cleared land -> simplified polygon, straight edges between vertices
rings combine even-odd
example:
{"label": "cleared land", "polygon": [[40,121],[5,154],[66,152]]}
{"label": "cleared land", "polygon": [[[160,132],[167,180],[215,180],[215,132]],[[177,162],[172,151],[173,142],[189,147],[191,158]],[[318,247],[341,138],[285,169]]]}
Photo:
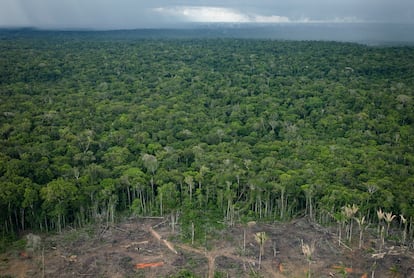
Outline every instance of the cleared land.
{"label": "cleared land", "polygon": [[[285,223],[240,225],[217,232],[216,239],[209,241],[206,247],[180,242],[179,229],[173,234],[168,221],[161,219],[145,219],[139,218],[127,220],[114,226],[97,225],[78,230],[68,230],[61,234],[43,238],[43,256],[41,251],[26,255],[23,250],[14,250],[0,256],[0,277],[158,277],[183,277],[185,273],[191,272],[198,277],[306,277],[310,266],[312,277],[414,277],[414,254],[408,247],[395,245],[391,242],[386,242],[382,250],[378,250],[380,243],[367,233],[363,248],[359,250],[357,241],[347,245],[343,244],[339,245],[335,228],[329,229],[310,222],[304,218]],[[261,265],[259,269],[259,246],[254,237],[256,232],[265,232],[267,236]],[[315,247],[309,264],[302,251],[302,244]]]}

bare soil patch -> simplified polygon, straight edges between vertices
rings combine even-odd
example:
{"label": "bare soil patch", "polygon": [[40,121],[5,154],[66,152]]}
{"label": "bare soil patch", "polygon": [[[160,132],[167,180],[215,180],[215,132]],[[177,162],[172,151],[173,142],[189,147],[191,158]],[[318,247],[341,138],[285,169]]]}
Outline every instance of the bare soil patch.
{"label": "bare soil patch", "polygon": [[[372,277],[372,272],[377,277],[414,277],[414,257],[412,251],[406,247],[387,242],[381,251],[377,250],[377,240],[367,234],[363,248],[359,250],[356,242],[340,245],[334,228],[330,229],[322,227],[303,218],[286,223],[240,225],[218,232],[217,239],[208,242],[208,246],[194,246],[179,241],[179,229],[173,234],[168,222],[157,226],[164,220],[136,218],[127,220],[114,226],[97,225],[77,230],[64,231],[64,233],[43,238],[43,252],[39,251],[29,258],[21,256],[18,251],[11,251],[0,255],[0,277],[170,277],[187,270],[200,277],[306,277],[310,268],[311,277]],[[264,245],[264,254],[259,268],[259,246],[254,237],[256,232],[265,232],[268,238]],[[314,251],[309,262],[303,254],[301,248],[302,244],[314,245]]]}

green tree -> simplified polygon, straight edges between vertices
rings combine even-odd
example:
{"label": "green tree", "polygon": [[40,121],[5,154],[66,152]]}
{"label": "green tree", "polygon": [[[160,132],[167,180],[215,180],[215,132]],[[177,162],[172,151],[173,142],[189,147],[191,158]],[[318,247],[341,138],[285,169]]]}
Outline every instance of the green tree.
{"label": "green tree", "polygon": [[159,164],[157,158],[153,155],[149,154],[145,154],[142,156],[142,160],[144,164],[144,166],[151,175],[150,183],[151,185],[151,192],[150,199],[152,203],[154,200],[155,192],[154,185],[155,187],[154,178],[155,172],[157,171]]}
{"label": "green tree", "polygon": [[[148,201],[147,178],[144,172],[139,168],[135,167],[131,167],[124,171],[120,179],[125,186],[127,191],[128,197],[128,202],[130,206],[135,201],[135,204],[140,204],[140,211],[144,213],[147,211],[146,202]],[[137,201],[134,200],[138,199]]]}
{"label": "green tree", "polygon": [[118,202],[118,196],[116,193],[116,180],[111,178],[104,178],[100,183],[101,189],[99,193],[103,212],[106,219],[106,224],[108,225],[109,223],[114,224],[115,220],[115,212],[116,206]]}
{"label": "green tree", "polygon": [[48,211],[48,215],[52,218],[52,223],[56,224],[58,232],[62,232],[62,228],[66,226],[66,220],[68,217],[68,213],[72,207],[73,202],[76,200],[77,190],[76,186],[72,183],[63,179],[64,178],[59,178],[52,181],[42,188],[40,192],[41,197],[43,201],[43,208]]}

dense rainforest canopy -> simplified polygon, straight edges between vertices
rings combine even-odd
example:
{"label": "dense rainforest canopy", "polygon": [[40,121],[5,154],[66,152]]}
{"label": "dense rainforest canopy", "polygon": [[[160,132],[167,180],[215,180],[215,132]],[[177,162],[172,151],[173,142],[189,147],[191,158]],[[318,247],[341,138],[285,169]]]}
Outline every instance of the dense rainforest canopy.
{"label": "dense rainforest canopy", "polygon": [[371,47],[351,43],[225,39],[143,39],[61,33],[40,33],[36,35],[2,36],[0,42],[0,228],[4,235],[28,229],[43,230],[59,230],[68,225],[80,226],[99,219],[114,221],[117,213],[130,212],[140,215],[164,215],[179,212],[182,223],[218,220],[228,224],[256,219],[271,220],[285,220],[302,214],[323,222],[335,221],[344,206],[355,204],[370,222],[377,222],[377,209],[400,214],[414,224],[414,47]]}

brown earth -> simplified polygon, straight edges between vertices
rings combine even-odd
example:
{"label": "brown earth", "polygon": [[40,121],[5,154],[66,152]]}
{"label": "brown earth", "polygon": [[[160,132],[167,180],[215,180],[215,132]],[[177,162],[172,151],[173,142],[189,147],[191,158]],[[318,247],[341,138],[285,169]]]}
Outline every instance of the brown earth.
{"label": "brown earth", "polygon": [[[0,277],[170,277],[181,277],[186,269],[200,277],[306,277],[310,268],[311,277],[414,277],[414,253],[405,246],[401,246],[391,242],[386,242],[380,253],[379,242],[369,234],[365,234],[364,246],[359,250],[357,240],[349,245],[340,244],[334,227],[330,229],[322,227],[303,218],[286,223],[239,225],[217,232],[216,239],[208,243],[208,248],[179,242],[179,232],[172,233],[169,223],[161,219],[148,219],[138,218],[128,220],[111,227],[98,225],[76,230],[70,230],[58,235],[49,236],[43,239],[43,251],[38,251],[28,256],[20,250],[12,250],[0,256]],[[254,237],[256,232],[265,232],[268,238],[265,243],[261,266],[259,266],[259,246]],[[315,247],[309,262],[302,252],[302,244]]]}

